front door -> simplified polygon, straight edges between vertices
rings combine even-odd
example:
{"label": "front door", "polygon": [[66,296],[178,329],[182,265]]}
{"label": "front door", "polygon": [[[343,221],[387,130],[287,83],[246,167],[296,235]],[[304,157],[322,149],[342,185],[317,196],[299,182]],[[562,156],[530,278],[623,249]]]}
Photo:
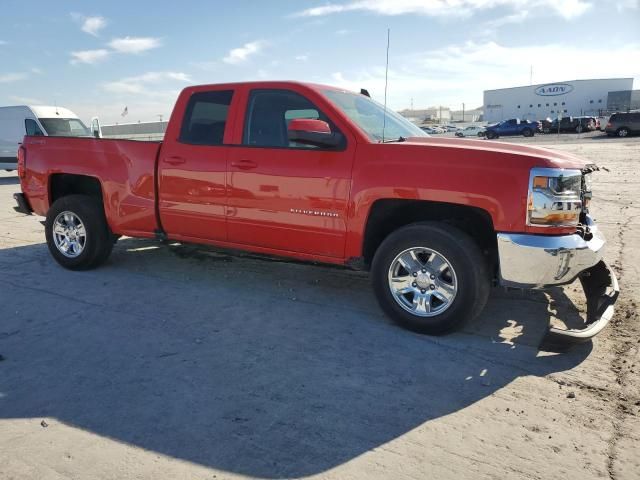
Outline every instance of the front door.
{"label": "front door", "polygon": [[193,93],[188,101],[184,114],[178,140],[164,143],[158,165],[159,185],[159,209],[162,226],[170,238],[187,238],[225,241],[227,237],[225,210],[226,202],[226,171],[231,129],[227,128],[229,114],[234,96],[233,90],[208,90]]}
{"label": "front door", "polygon": [[327,148],[299,144],[288,140],[287,130],[288,122],[296,118],[318,119],[326,121],[333,131],[338,130],[333,121],[301,93],[282,89],[255,89],[249,92],[246,109],[242,144],[229,153],[228,235],[231,242],[285,251],[317,254],[329,257],[342,258],[344,254],[347,206],[350,188],[350,176],[356,143],[345,135],[345,143],[339,147]]}

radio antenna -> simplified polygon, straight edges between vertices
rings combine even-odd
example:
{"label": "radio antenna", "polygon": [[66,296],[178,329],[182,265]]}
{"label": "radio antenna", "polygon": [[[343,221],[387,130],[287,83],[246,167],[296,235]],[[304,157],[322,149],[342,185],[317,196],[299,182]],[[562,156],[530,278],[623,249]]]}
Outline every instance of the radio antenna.
{"label": "radio antenna", "polygon": [[389,54],[390,34],[390,30],[388,27],[387,36],[386,61],[385,74],[384,102],[384,113],[383,120],[382,139],[383,144],[385,140],[386,117],[387,105],[387,94],[388,76]]}

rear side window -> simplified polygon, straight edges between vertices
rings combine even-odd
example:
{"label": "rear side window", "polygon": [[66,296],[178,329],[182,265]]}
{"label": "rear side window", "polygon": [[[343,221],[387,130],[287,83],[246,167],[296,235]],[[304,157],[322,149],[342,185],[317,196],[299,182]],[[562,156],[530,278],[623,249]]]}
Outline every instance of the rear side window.
{"label": "rear side window", "polygon": [[26,135],[33,136],[44,136],[43,132],[42,131],[34,119],[25,119],[25,127]]}
{"label": "rear side window", "polygon": [[189,144],[200,145],[222,145],[223,141],[230,103],[233,95],[233,91],[229,90],[227,91],[215,91],[194,93],[189,100],[185,113],[181,129],[180,138],[180,142]]}

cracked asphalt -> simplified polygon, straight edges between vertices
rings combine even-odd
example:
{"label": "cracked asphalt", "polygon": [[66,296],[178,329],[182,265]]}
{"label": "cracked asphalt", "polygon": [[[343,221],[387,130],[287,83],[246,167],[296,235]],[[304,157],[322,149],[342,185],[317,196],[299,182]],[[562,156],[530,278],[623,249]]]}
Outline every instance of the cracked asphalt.
{"label": "cracked asphalt", "polygon": [[0,479],[316,478],[331,479],[495,478],[640,479],[640,350],[637,305],[640,300],[640,203],[640,138],[602,139],[595,134],[506,139],[574,152],[609,169],[596,174],[592,212],[608,238],[606,257],[619,276],[621,292],[613,322],[591,343],[551,352],[540,345],[548,322],[576,324],[586,308],[579,285],[539,292],[493,291],[485,312],[461,332],[438,338],[416,335],[392,325],[376,306],[365,274],[328,267],[260,259],[186,245],[161,245],[149,240],[121,239],[105,267],[89,272],[66,272],[50,259],[39,218],[15,214],[11,195],[20,189],[14,173],[0,173]]}

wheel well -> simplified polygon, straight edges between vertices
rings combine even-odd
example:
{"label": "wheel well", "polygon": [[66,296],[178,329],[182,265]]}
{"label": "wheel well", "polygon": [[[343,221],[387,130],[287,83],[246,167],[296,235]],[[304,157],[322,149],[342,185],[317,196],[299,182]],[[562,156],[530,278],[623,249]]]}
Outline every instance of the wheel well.
{"label": "wheel well", "polygon": [[63,197],[74,194],[82,194],[97,197],[102,201],[102,191],[100,183],[95,177],[72,174],[53,174],[50,178],[50,204]]}
{"label": "wheel well", "polygon": [[497,241],[491,217],[488,212],[479,208],[468,206],[448,203],[416,200],[383,199],[375,202],[372,206],[366,226],[363,250],[365,264],[369,266],[378,247],[389,234],[401,227],[423,221],[439,221],[456,227],[465,232],[477,243],[488,258],[490,265],[495,265],[497,261]]}

